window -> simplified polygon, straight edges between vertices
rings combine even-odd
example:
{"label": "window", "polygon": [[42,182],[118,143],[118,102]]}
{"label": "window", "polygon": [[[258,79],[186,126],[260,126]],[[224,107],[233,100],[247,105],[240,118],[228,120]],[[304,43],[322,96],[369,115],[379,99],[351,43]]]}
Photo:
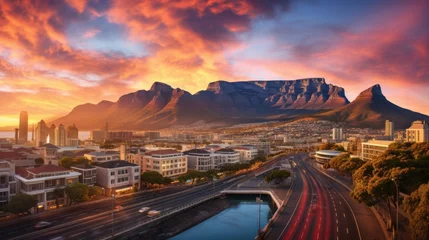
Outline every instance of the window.
{"label": "window", "polygon": [[135,180],[139,180],[139,176],[135,176],[134,179]]}
{"label": "window", "polygon": [[113,171],[109,173],[111,174],[109,175],[114,176],[115,174],[115,172]]}
{"label": "window", "polygon": [[136,168],[134,170],[135,173],[139,172],[139,170],[140,169]]}
{"label": "window", "polygon": [[111,184],[114,184],[115,182],[114,178],[112,181],[111,179]]}

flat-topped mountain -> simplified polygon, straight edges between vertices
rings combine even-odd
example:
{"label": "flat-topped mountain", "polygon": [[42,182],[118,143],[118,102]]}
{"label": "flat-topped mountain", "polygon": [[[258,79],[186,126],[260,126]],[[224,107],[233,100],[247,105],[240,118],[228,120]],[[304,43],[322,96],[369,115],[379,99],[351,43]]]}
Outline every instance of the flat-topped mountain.
{"label": "flat-topped mountain", "polygon": [[67,124],[76,123],[80,129],[90,129],[99,128],[108,122],[112,128],[125,129],[151,129],[164,128],[176,125],[190,124],[202,120],[206,122],[217,121],[228,121],[232,119],[237,122],[267,118],[279,115],[290,116],[320,112],[322,110],[335,109],[349,104],[343,88],[326,83],[324,78],[310,78],[308,79],[264,81],[255,81],[235,82],[219,81],[210,83],[206,90],[200,91],[193,95],[179,88],[174,89],[165,83],[155,82],[149,90],[141,90],[121,96],[116,102],[102,101],[97,104],[85,104],[77,106],[67,115],[52,122]]}

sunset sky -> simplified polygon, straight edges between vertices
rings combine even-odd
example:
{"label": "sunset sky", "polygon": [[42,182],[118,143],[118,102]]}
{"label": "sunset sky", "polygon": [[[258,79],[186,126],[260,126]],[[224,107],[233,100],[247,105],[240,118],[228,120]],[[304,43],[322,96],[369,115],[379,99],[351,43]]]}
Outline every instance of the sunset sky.
{"label": "sunset sky", "polygon": [[350,102],[361,91],[377,83],[381,84],[384,93],[390,101],[408,109],[429,115],[429,0],[369,0],[353,1],[331,0],[238,0],[234,1],[222,0],[169,0],[155,1],[120,0],[104,1],[100,0],[30,1],[0,0],[0,126],[17,126],[20,110],[28,110],[30,122],[48,119],[66,114],[76,105],[89,102],[96,103],[102,100],[116,101],[121,95],[141,89],[148,89],[154,81],[160,81],[193,93],[206,88],[209,82],[220,80],[234,81],[260,79],[291,79],[313,77],[325,77],[327,82],[344,87]]}

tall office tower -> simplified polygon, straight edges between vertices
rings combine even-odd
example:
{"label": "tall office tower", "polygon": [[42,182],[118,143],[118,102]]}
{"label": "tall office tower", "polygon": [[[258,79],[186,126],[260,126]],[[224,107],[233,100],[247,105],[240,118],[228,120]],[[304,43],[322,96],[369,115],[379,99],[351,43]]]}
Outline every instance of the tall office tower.
{"label": "tall office tower", "polygon": [[32,142],[34,142],[34,136],[35,138],[34,134],[35,136],[34,122],[32,125]]}
{"label": "tall office tower", "polygon": [[417,143],[425,142],[429,141],[429,127],[426,123],[425,121],[414,121],[410,127],[411,128],[406,129],[406,137],[405,141],[408,142],[419,142]]}
{"label": "tall office tower", "polygon": [[104,135],[105,133],[104,137],[104,141],[107,141],[108,139],[108,131],[109,133],[108,129],[109,131],[108,127],[108,123],[107,121],[104,129],[105,132]]}
{"label": "tall office tower", "polygon": [[65,146],[66,144],[66,130],[64,126],[64,125],[61,124],[56,128],[55,133],[55,142],[56,146]]}
{"label": "tall office tower", "polygon": [[41,146],[45,144],[46,144],[48,135],[49,135],[49,131],[47,126],[44,120],[42,120],[37,124],[36,131],[36,136],[35,145],[37,146]]}
{"label": "tall office tower", "polygon": [[22,143],[26,143],[28,140],[28,113],[25,111],[21,111],[20,113],[19,130],[19,141]]}
{"label": "tall office tower", "polygon": [[19,138],[18,135],[19,137],[19,129],[17,128],[15,128],[15,144],[16,144],[20,143],[18,142]]}
{"label": "tall office tower", "polygon": [[333,140],[338,141],[344,140],[343,139],[343,132],[342,128],[333,128],[332,132],[332,136]]}
{"label": "tall office tower", "polygon": [[392,122],[388,120],[386,120],[385,123],[385,136],[389,137],[390,140],[393,140],[394,138],[394,122]]}
{"label": "tall office tower", "polygon": [[72,124],[74,125],[68,127],[67,130],[67,138],[76,139],[78,139],[78,130],[75,124]]}
{"label": "tall office tower", "polygon": [[49,139],[50,139],[49,143],[56,145],[57,145],[56,140],[56,128],[55,124],[52,124],[50,128],[49,129]]}

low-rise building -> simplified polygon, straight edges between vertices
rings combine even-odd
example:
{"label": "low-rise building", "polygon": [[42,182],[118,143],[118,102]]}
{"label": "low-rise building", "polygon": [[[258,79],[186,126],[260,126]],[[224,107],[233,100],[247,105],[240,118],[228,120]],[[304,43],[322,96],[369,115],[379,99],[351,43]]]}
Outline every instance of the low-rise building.
{"label": "low-rise building", "polygon": [[84,157],[91,161],[93,163],[98,163],[110,161],[115,161],[120,160],[120,155],[118,152],[114,151],[108,151],[104,152],[93,152],[86,154],[84,154]]}
{"label": "low-rise building", "polygon": [[429,141],[429,127],[426,123],[425,121],[414,121],[410,127],[411,128],[406,129],[406,137],[405,141],[410,142],[419,142],[417,143],[425,142]]}
{"label": "low-rise building", "polygon": [[8,161],[2,160],[0,160],[0,206],[5,205],[10,201],[10,197],[15,195],[17,190],[16,185],[16,181],[14,176],[15,174],[15,168],[14,164]]}
{"label": "low-rise building", "polygon": [[126,161],[118,160],[113,161],[109,161],[98,163],[95,166],[97,173],[96,180],[98,185],[103,187],[105,189],[104,193],[114,194],[112,193],[119,194],[122,192],[129,191],[135,188],[140,189],[140,166],[130,163]]}
{"label": "low-rise building", "polygon": [[187,156],[187,159],[188,169],[196,170],[201,171],[206,171],[211,169],[215,169],[217,167],[215,163],[215,162],[219,162],[220,158],[220,154],[218,154],[208,151],[204,149],[192,149],[183,153]]}
{"label": "low-rise building", "polygon": [[340,155],[344,153],[344,152],[332,150],[319,150],[321,151],[316,151],[315,156],[314,156],[317,163],[322,164],[323,164],[330,161],[329,160]]}
{"label": "low-rise building", "polygon": [[215,161],[215,165],[218,167],[225,164],[230,164],[239,163],[240,161],[240,153],[239,153],[233,149],[227,148],[223,148],[218,150],[217,150],[213,153],[219,154],[219,160],[217,161]]}
{"label": "low-rise building", "polygon": [[394,143],[394,141],[373,140],[372,140],[367,141],[369,142],[362,142],[362,160],[367,161],[372,160],[377,157],[384,153],[388,148],[390,144]]}
{"label": "low-rise building", "polygon": [[232,147],[235,151],[239,153],[239,156],[240,162],[245,163],[250,161],[254,159],[258,156],[258,152],[259,152],[257,148],[252,146],[246,146],[248,147],[241,146],[237,146],[239,147]]}
{"label": "low-rise building", "polygon": [[59,158],[60,160],[58,153],[59,148],[57,146],[47,143],[49,144],[45,144],[40,147],[39,147],[41,155],[41,158],[43,158],[45,164],[52,164],[58,166]]}
{"label": "low-rise building", "polygon": [[79,164],[81,165],[72,166],[71,169],[72,171],[81,173],[81,175],[79,177],[79,182],[87,185],[92,186],[97,182],[97,171],[95,167],[91,165],[87,164]]}
{"label": "low-rise building", "polygon": [[[19,189],[19,193],[31,195],[35,196],[38,201],[37,207],[39,212],[47,209],[56,208],[56,197],[53,192],[57,188],[64,189],[66,185],[78,182],[78,179],[81,174],[61,167],[49,164],[34,168],[28,168],[16,167],[15,172],[15,176],[17,183],[17,189]],[[59,198],[59,206],[66,204],[66,198]]]}
{"label": "low-rise building", "polygon": [[171,177],[173,178],[186,173],[188,168],[187,165],[187,156],[182,153],[175,150],[167,149],[169,150],[158,150],[146,152],[144,156],[144,161],[143,165],[144,167],[143,171],[155,171],[160,173],[165,177]]}

